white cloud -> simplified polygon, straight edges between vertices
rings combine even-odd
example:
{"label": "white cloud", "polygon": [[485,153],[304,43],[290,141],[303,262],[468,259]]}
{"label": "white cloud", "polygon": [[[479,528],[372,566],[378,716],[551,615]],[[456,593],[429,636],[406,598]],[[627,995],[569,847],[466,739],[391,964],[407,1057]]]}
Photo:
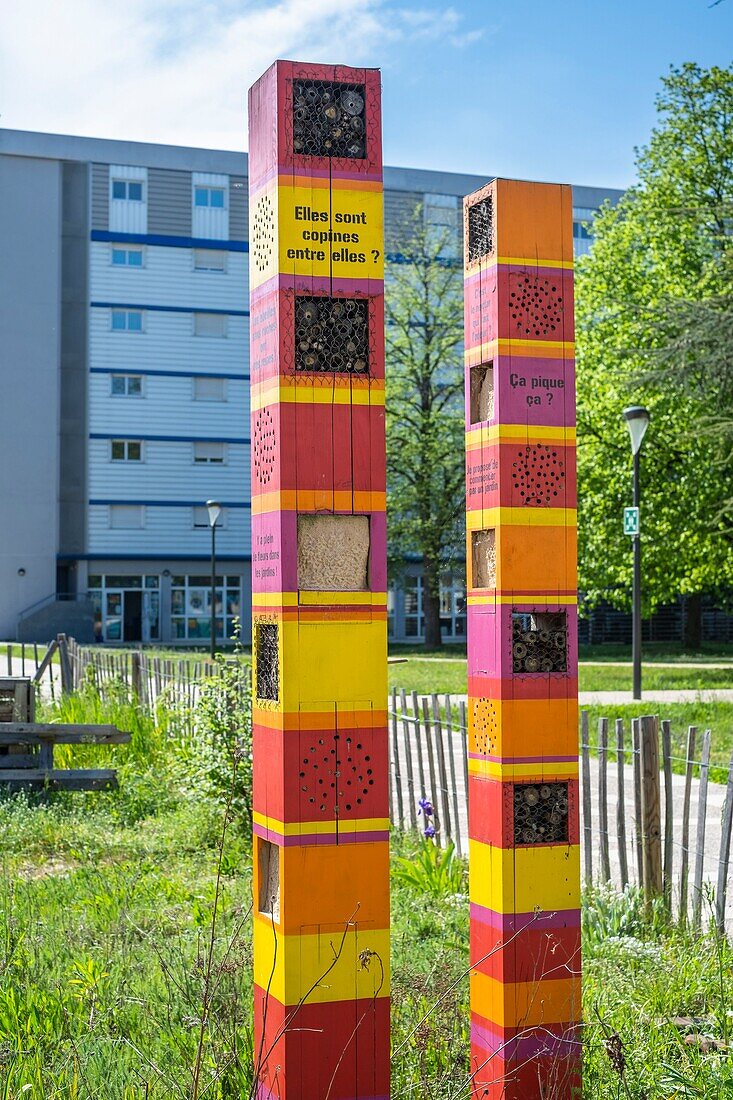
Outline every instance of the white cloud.
{"label": "white cloud", "polygon": [[278,57],[370,65],[378,64],[386,43],[444,39],[459,47],[475,39],[476,31],[461,31],[462,18],[451,8],[440,12],[419,8],[392,7],[389,0],[147,0],[126,0],[124,6],[110,0],[26,0],[7,18],[0,46],[0,126],[171,143],[242,149],[246,146],[246,92],[250,84]]}

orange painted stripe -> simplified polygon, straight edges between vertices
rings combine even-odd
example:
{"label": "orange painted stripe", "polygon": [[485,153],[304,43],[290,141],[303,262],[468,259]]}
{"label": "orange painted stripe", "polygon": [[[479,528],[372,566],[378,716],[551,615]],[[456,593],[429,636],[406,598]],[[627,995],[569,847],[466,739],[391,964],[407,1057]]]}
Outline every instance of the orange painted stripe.
{"label": "orange painted stripe", "polygon": [[352,513],[378,512],[386,510],[386,492],[346,491],[329,492],[310,490],[283,490],[279,492],[252,495],[251,508],[252,514],[285,511],[313,512],[318,511]]}
{"label": "orange painted stripe", "polygon": [[470,979],[470,996],[472,1009],[489,1021],[504,1027],[533,1026],[556,1023],[579,1018],[581,1002],[581,985],[579,976],[572,976],[565,979],[508,983],[502,983],[482,973],[472,972]]}

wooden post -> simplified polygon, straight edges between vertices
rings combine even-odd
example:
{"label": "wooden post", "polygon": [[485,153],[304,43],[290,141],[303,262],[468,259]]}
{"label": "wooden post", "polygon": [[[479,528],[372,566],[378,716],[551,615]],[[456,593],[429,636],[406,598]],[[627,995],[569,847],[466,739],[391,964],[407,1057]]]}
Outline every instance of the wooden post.
{"label": "wooden post", "polygon": [[635,841],[637,876],[637,881],[640,887],[643,883],[643,859],[642,826],[641,772],[641,741],[640,718],[633,718],[631,723],[632,729],[634,794],[635,822]]}
{"label": "wooden post", "polygon": [[664,857],[663,878],[665,903],[670,914],[672,909],[673,850],[673,795],[671,745],[671,723],[667,720],[662,720],[662,746],[665,800]]}
{"label": "wooden post", "polygon": [[450,782],[452,794],[452,804],[454,820],[454,840],[457,854],[462,856],[462,847],[459,811],[459,802],[457,784],[457,776],[455,762],[455,741],[452,720],[451,694],[445,694],[445,701],[446,725],[448,740],[448,755],[450,774]]}
{"label": "wooden post", "polygon": [[422,698],[422,711],[428,762],[428,771],[430,779],[430,799],[434,814],[434,824],[439,840],[442,833],[443,823],[440,819],[439,814],[440,798],[436,775],[435,757],[428,701],[427,697]]}
{"label": "wooden post", "polygon": [[702,915],[702,903],[705,841],[711,736],[711,732],[708,728],[703,735],[700,770],[696,833],[696,845],[693,890],[693,926],[698,929],[701,927]]}
{"label": "wooden post", "polygon": [[139,700],[141,696],[141,655],[139,651],[134,651],[131,655],[131,689],[133,697]]}
{"label": "wooden post", "polygon": [[589,722],[588,711],[581,711],[581,748],[582,770],[582,800],[584,851],[585,881],[587,886],[591,888],[593,881],[593,847],[592,824],[592,807],[590,765]]}
{"label": "wooden post", "polygon": [[608,743],[608,718],[600,718],[598,729],[599,798],[600,863],[601,867],[601,876],[605,882],[609,882],[611,877],[610,865],[608,819],[608,798],[607,775]]}
{"label": "wooden post", "polygon": [[380,80],[378,71],[277,60],[249,91],[250,332],[252,521],[254,922],[255,1093],[264,1100],[372,1100],[389,1094],[389,775],[384,387],[384,263]]}
{"label": "wooden post", "polygon": [[74,687],[71,666],[69,657],[67,636],[61,633],[57,635],[58,650],[60,663],[62,693],[65,694],[73,691]]}
{"label": "wooden post", "polygon": [[410,723],[407,716],[407,703],[405,689],[400,689],[400,707],[407,775],[409,814],[410,825],[414,830],[417,826],[417,795],[415,790],[413,764],[412,741],[410,733]]}
{"label": "wooden post", "polygon": [[629,880],[628,875],[627,847],[625,803],[625,736],[623,719],[618,718],[615,723],[616,733],[617,775],[617,837],[620,872],[620,878],[622,890],[626,889]]}
{"label": "wooden post", "polygon": [[643,870],[643,884],[645,899],[648,907],[654,898],[660,896],[663,891],[661,829],[661,812],[658,722],[656,716],[643,716],[641,720],[641,791]]}
{"label": "wooden post", "polygon": [[392,690],[392,712],[390,719],[393,759],[393,776],[394,791],[396,796],[397,824],[399,828],[403,828],[404,820],[402,777],[400,762],[398,739],[397,700],[396,689]]}
{"label": "wooden post", "polygon": [[440,713],[440,704],[438,694],[432,694],[432,702],[433,720],[436,737],[436,762],[438,771],[444,829],[443,834],[448,840],[452,840],[453,834],[451,823],[450,803],[443,737],[442,723]]}
{"label": "wooden post", "polygon": [[687,918],[689,859],[689,838],[691,791],[694,768],[694,758],[696,742],[696,727],[691,725],[688,729],[682,823],[680,881],[679,914],[680,923],[684,924]]}
{"label": "wooden post", "polygon": [[[483,960],[473,968],[471,988],[471,1095],[517,1100],[566,1100],[580,1092],[579,971],[580,848],[577,700],[577,611],[572,199],[569,187],[498,179],[464,199],[468,708],[471,955]],[[533,934],[559,944],[551,962]]]}
{"label": "wooden post", "polygon": [[725,801],[722,818],[721,841],[718,865],[718,875],[716,893],[716,921],[718,930],[721,935],[725,934],[726,928],[726,908],[728,873],[730,856],[731,836],[733,828],[733,754],[730,759]]}

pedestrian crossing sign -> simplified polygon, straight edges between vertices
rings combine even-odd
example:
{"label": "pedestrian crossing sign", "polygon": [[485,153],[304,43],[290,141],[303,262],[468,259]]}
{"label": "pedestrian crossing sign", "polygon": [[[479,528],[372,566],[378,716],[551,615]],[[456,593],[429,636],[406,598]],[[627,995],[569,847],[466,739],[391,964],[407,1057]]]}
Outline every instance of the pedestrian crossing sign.
{"label": "pedestrian crossing sign", "polygon": [[631,536],[637,536],[640,532],[640,511],[638,507],[626,507],[624,510],[624,533]]}

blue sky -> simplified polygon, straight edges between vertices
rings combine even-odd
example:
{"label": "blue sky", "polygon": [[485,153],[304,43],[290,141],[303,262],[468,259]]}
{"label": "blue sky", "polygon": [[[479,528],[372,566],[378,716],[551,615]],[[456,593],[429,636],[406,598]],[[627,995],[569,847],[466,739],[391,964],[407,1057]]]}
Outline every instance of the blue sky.
{"label": "blue sky", "polygon": [[0,126],[232,149],[246,149],[246,88],[276,56],[377,66],[383,70],[385,159],[391,164],[622,187],[634,180],[634,146],[645,142],[654,120],[654,100],[660,77],[671,66],[691,59],[705,66],[733,62],[733,0],[644,0],[595,3],[590,0],[472,0],[447,6],[432,0],[128,0],[29,0],[6,9],[0,45]]}

